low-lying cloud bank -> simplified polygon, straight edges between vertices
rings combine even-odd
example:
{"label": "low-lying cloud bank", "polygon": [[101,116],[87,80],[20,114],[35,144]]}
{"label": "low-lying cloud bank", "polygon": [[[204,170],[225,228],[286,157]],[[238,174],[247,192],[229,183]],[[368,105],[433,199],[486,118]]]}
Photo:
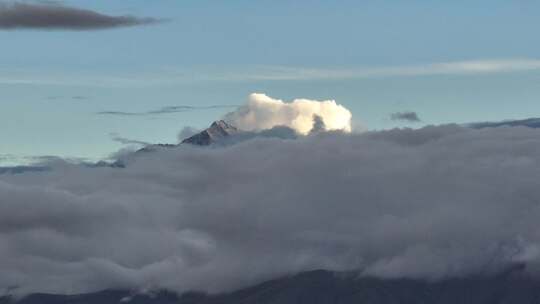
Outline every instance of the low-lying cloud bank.
{"label": "low-lying cloud bank", "polygon": [[519,127],[476,130],[450,125],[359,134],[325,133],[295,139],[255,138],[224,147],[202,148],[187,145],[140,154],[128,162],[126,169],[94,168],[56,163],[52,171],[0,176],[0,288],[19,293],[40,291],[70,293],[111,288],[168,288],[180,291],[195,289],[213,292],[228,290],[282,275],[310,269],[357,270],[362,274],[386,277],[416,277],[433,279],[497,271],[513,263],[525,263],[532,273],[537,273],[540,260],[540,187],[540,130]]}
{"label": "low-lying cloud bank", "polygon": [[54,3],[36,3],[17,1],[0,1],[0,30],[23,29],[36,29],[53,30],[57,29],[70,30],[92,30],[152,24],[159,22],[160,20],[153,18],[144,18],[132,16],[112,16],[99,13],[91,10],[66,6],[62,4]]}
{"label": "low-lying cloud bank", "polygon": [[327,130],[341,130],[347,132],[351,132],[351,121],[352,115],[350,111],[341,105],[337,104],[334,100],[329,100],[321,101],[305,99],[296,99],[291,102],[286,102],[272,98],[264,94],[256,93],[250,95],[247,104],[228,114],[225,119],[241,130],[248,131],[257,131],[269,129],[279,126],[283,126],[291,128],[300,134],[306,135],[313,129],[314,125],[318,118],[322,119],[322,122]]}

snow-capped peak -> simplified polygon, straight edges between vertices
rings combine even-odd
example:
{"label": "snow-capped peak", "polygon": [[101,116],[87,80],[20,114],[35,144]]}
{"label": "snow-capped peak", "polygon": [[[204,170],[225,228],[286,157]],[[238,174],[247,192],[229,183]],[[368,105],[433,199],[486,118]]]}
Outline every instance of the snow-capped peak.
{"label": "snow-capped peak", "polygon": [[191,144],[204,146],[209,145],[213,143],[222,138],[229,136],[239,131],[237,128],[229,124],[225,120],[220,120],[212,123],[210,127],[190,137],[183,140],[182,144],[186,143]]}

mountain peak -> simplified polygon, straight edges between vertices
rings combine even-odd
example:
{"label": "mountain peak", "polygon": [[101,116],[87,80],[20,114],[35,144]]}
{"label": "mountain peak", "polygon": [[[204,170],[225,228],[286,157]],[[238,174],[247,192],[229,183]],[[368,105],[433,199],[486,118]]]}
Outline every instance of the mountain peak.
{"label": "mountain peak", "polygon": [[218,140],[231,135],[239,131],[238,129],[230,124],[223,120],[219,120],[212,123],[210,127],[190,137],[183,140],[182,144],[186,143],[191,144],[203,146],[210,145]]}
{"label": "mountain peak", "polygon": [[206,130],[211,132],[213,133],[217,133],[222,134],[226,136],[238,131],[235,127],[227,123],[227,122],[223,120],[220,120],[213,122],[210,127]]}

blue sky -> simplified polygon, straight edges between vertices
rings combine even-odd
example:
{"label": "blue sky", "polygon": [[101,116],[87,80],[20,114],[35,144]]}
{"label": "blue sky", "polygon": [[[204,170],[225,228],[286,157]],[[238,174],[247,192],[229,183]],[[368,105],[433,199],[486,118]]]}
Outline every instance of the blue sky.
{"label": "blue sky", "polygon": [[415,125],[511,119],[540,116],[540,42],[535,35],[540,25],[538,1],[250,1],[80,0],[65,1],[64,5],[88,9],[109,15],[130,15],[161,18],[166,21],[159,24],[91,31],[0,30],[0,166],[28,156],[51,155],[97,159],[106,156],[123,146],[111,140],[110,134],[151,142],[175,142],[177,134],[184,126],[204,127],[227,112],[227,108],[210,109],[171,114],[131,116],[96,115],[101,111],[145,112],[176,105],[204,106],[242,104],[251,92],[261,92],[287,101],[294,98],[333,99],[351,110],[356,123],[372,129],[390,128],[407,124],[390,120],[390,113],[401,111],[416,111],[424,122]]}

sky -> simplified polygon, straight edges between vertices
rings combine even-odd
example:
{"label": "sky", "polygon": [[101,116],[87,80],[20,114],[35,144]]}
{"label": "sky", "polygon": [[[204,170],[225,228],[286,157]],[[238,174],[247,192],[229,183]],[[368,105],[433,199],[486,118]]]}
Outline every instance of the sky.
{"label": "sky", "polygon": [[[51,28],[42,24],[12,28],[0,25],[0,165],[27,162],[27,157],[51,155],[95,160],[106,157],[123,146],[111,134],[140,141],[156,143],[176,143],[178,131],[187,126],[203,128],[247,101],[251,93],[261,93],[287,101],[299,98],[334,100],[351,111],[354,127],[375,130],[406,126],[419,127],[428,124],[460,123],[523,118],[539,116],[540,42],[534,38],[540,22],[537,17],[540,2],[532,1],[315,1],[303,2],[279,1],[142,1],[79,0],[48,4],[82,9],[110,16],[131,15],[133,19],[98,26]],[[177,106],[189,106],[191,110],[170,112],[160,110]],[[397,114],[415,113],[417,120],[401,119]],[[104,112],[153,113],[142,115],[116,115]],[[35,5],[45,2],[26,2]]]}
{"label": "sky", "polygon": [[[535,40],[540,3],[531,1],[252,1],[109,1],[0,1],[0,270],[0,298],[5,294],[23,295],[35,292],[71,294],[117,288],[145,292],[155,290],[225,292],[307,270],[354,271],[361,275],[389,278],[439,279],[499,273],[519,264],[527,274],[540,275],[540,189],[540,129],[517,124],[464,124],[539,117],[540,40]],[[232,125],[209,145],[148,146],[144,154],[125,149],[136,143],[177,143],[182,136],[222,118]],[[39,161],[32,167],[9,167]],[[107,157],[111,162],[88,164]]]}

